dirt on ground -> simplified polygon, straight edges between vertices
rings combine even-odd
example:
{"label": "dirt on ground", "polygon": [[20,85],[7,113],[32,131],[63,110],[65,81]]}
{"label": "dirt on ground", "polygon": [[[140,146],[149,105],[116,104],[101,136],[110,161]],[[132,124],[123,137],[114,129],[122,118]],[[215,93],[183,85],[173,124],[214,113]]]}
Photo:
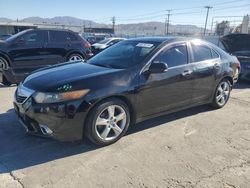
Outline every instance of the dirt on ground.
{"label": "dirt on ground", "polygon": [[53,140],[26,135],[24,129],[19,123],[13,109],[12,103],[15,87],[0,87],[0,187],[16,188],[21,187],[29,188],[42,187],[100,187],[115,188],[119,187],[170,188],[205,188],[250,188],[250,83],[240,83],[232,90],[230,101],[223,109],[215,110],[208,106],[201,106],[147,121],[130,127],[128,134],[115,144],[105,147],[97,147],[87,141],[70,143],[64,143]]}

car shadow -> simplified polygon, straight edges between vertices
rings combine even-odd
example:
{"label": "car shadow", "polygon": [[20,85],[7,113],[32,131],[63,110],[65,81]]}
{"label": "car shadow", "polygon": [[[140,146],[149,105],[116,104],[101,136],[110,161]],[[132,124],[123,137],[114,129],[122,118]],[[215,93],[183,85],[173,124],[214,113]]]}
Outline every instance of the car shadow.
{"label": "car shadow", "polygon": [[[56,141],[52,139],[48,139],[37,137],[32,136],[25,134],[23,127],[19,123],[13,109],[7,110],[7,112],[0,114],[0,136],[1,140],[0,145],[0,173],[8,173],[12,171],[29,167],[45,163],[59,159],[79,154],[85,154],[90,151],[97,150],[101,148],[91,143],[86,139],[82,141],[72,142],[62,142]],[[130,127],[128,131],[127,135],[129,135],[161,125],[162,126],[166,126],[165,122],[166,123],[170,123],[175,120],[212,110],[212,108],[208,106],[201,106],[185,110],[168,115],[155,118],[142,122]]]}

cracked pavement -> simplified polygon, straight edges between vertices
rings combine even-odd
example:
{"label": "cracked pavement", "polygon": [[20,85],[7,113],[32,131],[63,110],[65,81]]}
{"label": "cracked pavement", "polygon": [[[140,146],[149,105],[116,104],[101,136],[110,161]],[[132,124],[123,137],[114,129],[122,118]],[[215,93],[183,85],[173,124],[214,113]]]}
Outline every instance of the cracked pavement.
{"label": "cracked pavement", "polygon": [[41,187],[129,187],[158,188],[162,187],[179,188],[250,188],[250,83],[239,83],[233,91],[229,102],[223,109],[215,110],[207,106],[201,106],[147,121],[131,127],[127,135],[119,141],[111,146],[100,148],[93,145],[87,141],[70,143],[61,143],[53,140],[40,138],[26,135],[24,130],[18,122],[13,110],[12,103],[15,87],[0,87],[0,139],[0,187],[26,188]]}

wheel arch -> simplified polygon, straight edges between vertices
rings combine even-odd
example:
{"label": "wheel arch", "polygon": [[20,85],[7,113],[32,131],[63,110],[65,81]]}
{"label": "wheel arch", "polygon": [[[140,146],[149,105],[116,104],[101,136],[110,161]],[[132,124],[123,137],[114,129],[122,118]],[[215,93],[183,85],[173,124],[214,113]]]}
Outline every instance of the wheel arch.
{"label": "wheel arch", "polygon": [[7,62],[8,64],[9,67],[10,65],[10,63],[11,61],[8,55],[0,51],[0,57],[4,58]]}
{"label": "wheel arch", "polygon": [[70,55],[74,54],[78,54],[84,57],[85,59],[86,57],[86,55],[85,54],[81,52],[76,50],[71,50],[73,51],[68,52],[65,57],[66,62],[67,61]]}
{"label": "wheel arch", "polygon": [[231,88],[233,86],[234,82],[232,77],[227,75],[228,76],[224,76],[220,81],[220,82],[225,79],[229,80],[229,81],[231,85]]}
{"label": "wheel arch", "polygon": [[101,99],[95,102],[92,106],[88,111],[86,117],[84,121],[83,130],[85,129],[85,125],[88,119],[90,114],[94,107],[95,107],[99,104],[107,100],[114,99],[118,99],[122,101],[128,106],[130,115],[130,120],[131,124],[135,123],[136,117],[135,113],[135,109],[134,106],[133,106],[131,101],[126,97],[122,95],[111,95],[113,96],[109,96]]}

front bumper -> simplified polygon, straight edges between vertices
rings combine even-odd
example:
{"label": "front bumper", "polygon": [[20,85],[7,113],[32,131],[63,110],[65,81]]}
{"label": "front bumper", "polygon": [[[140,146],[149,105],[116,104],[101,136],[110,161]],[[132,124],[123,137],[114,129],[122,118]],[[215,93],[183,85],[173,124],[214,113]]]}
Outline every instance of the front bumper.
{"label": "front bumper", "polygon": [[[80,101],[74,101],[57,104],[37,104],[30,96],[23,104],[14,101],[14,105],[15,111],[21,124],[24,126],[26,131],[31,134],[34,135],[53,138],[57,140],[64,141],[72,141],[79,140],[83,138],[83,130],[84,124],[88,109],[90,108],[90,104]],[[46,127],[48,128],[46,132]]]}

